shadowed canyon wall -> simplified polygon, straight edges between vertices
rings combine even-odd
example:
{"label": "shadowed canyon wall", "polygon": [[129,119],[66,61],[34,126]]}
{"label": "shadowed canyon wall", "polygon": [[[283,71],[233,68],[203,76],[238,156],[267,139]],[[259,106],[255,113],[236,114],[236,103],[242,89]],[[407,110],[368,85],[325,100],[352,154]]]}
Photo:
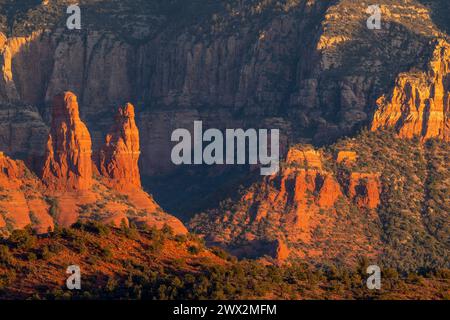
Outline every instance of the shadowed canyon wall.
{"label": "shadowed canyon wall", "polygon": [[[194,120],[203,120],[206,126],[221,128],[277,126],[289,141],[323,143],[353,132],[362,125],[369,123],[375,113],[374,128],[400,125],[382,112],[379,98],[394,88],[397,76],[416,67],[428,70],[425,66],[432,60],[436,68],[446,63],[448,56],[433,54],[435,39],[445,39],[446,35],[436,27],[427,8],[417,1],[409,0],[399,5],[387,0],[379,1],[383,12],[383,26],[381,30],[369,30],[364,26],[367,16],[364,4],[349,0],[335,1],[288,0],[256,3],[250,1],[232,2],[226,5],[216,2],[197,7],[197,2],[164,4],[124,1],[121,5],[130,8],[130,13],[118,14],[119,2],[111,1],[107,7],[88,1],[83,2],[83,28],[79,32],[65,29],[64,1],[57,1],[34,7],[8,31],[6,27],[0,41],[2,72],[0,79],[0,98],[2,102],[1,149],[13,155],[41,152],[28,143],[30,135],[37,140],[46,137],[45,124],[49,121],[51,97],[64,90],[72,90],[79,98],[80,110],[91,132],[93,146],[102,146],[105,134],[112,125],[116,106],[131,100],[139,112],[138,123],[143,141],[141,171],[145,175],[166,173],[173,170],[170,160],[170,133],[178,127],[190,128]],[[436,87],[443,97],[433,96],[433,108],[444,109],[442,119],[432,110],[424,135],[445,135],[445,99],[448,88],[445,72],[442,68],[437,76],[428,76],[427,85],[431,91]],[[29,105],[27,115],[31,125],[21,130],[12,121],[12,114],[24,113],[24,105]],[[404,99],[382,108],[386,110],[398,110],[403,114],[394,117],[408,118],[408,102]],[[408,129],[409,125],[400,131],[422,135],[422,128]],[[98,10],[102,10],[101,19],[92,19]],[[175,13],[184,9],[182,20]],[[38,19],[30,27],[26,20]],[[423,97],[423,106],[427,105],[428,97]],[[440,47],[445,46],[445,40],[441,40]]]}

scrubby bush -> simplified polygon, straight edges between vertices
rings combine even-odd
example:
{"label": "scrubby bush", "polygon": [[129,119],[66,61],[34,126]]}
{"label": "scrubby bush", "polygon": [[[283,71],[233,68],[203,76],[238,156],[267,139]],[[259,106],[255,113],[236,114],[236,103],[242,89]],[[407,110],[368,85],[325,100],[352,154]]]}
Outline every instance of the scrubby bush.
{"label": "scrubby bush", "polygon": [[0,245],[0,265],[2,265],[6,266],[12,263],[13,257],[9,250],[8,246],[4,245]]}
{"label": "scrubby bush", "polygon": [[188,252],[193,255],[196,255],[200,253],[201,251],[201,249],[199,247],[195,246],[189,246],[188,248]]}

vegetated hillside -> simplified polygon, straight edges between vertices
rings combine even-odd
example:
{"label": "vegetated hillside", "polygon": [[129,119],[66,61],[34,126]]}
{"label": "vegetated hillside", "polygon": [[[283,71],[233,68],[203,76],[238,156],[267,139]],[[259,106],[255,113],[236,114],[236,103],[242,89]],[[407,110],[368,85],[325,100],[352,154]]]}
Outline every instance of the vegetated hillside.
{"label": "vegetated hillside", "polygon": [[450,156],[450,148],[449,143],[437,139],[433,139],[421,144],[418,139],[408,140],[400,140],[389,134],[385,134],[381,133],[365,133],[356,138],[335,144],[335,148],[347,148],[354,145],[357,153],[360,157],[357,163],[360,170],[373,170],[381,173],[382,190],[381,195],[381,204],[377,211],[382,227],[383,253],[380,259],[387,265],[407,269],[422,268],[426,269],[438,266],[449,266],[450,262],[450,204],[448,200],[450,196],[450,169],[448,165]]}
{"label": "vegetated hillside", "polygon": [[438,26],[447,32],[447,35],[450,31],[450,23],[448,17],[450,13],[450,9],[446,0],[420,0],[420,2],[432,8],[432,15],[433,19],[437,25]]}
{"label": "vegetated hillside", "polygon": [[292,148],[279,174],[261,179],[235,199],[224,202],[222,207],[199,215],[190,222],[192,230],[206,236],[207,241],[227,248],[239,255],[254,257],[268,255],[279,260],[294,260],[307,261],[313,264],[331,263],[353,266],[361,255],[376,264],[403,270],[427,270],[450,267],[450,228],[449,211],[450,174],[448,164],[450,153],[448,142],[433,139],[423,144],[418,139],[406,140],[399,139],[393,132],[370,132],[364,131],[353,138],[346,138],[329,147],[315,150],[310,146],[299,145]]}
{"label": "vegetated hillside", "polygon": [[[250,299],[254,298],[291,299],[448,299],[450,273],[446,269],[420,275],[413,273],[398,273],[392,269],[384,269],[383,274],[383,285],[381,291],[369,291],[365,285],[367,261],[363,260],[353,270],[327,266],[321,269],[315,269],[302,264],[283,266],[266,265],[253,261],[238,261],[221,250],[206,248],[200,239],[190,236],[174,236],[170,228],[166,227],[159,231],[153,228],[138,230],[124,225],[119,229],[91,222],[84,224],[77,223],[70,229],[57,229],[47,236],[35,236],[30,229],[15,231],[8,240],[2,240],[0,247],[0,298],[5,299],[194,299]],[[79,265],[81,269],[81,290],[69,291],[65,285],[67,277],[66,270],[69,265]]]}

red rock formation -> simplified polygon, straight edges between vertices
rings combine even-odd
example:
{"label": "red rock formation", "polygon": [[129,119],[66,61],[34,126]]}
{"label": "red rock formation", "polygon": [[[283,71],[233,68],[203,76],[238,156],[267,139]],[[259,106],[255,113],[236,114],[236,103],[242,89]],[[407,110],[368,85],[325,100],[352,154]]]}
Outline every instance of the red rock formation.
{"label": "red rock formation", "polygon": [[3,228],[7,227],[6,226],[6,223],[1,215],[0,216],[0,229]]}
{"label": "red rock formation", "polygon": [[380,183],[378,174],[352,173],[350,177],[349,185],[348,189],[349,197],[354,200],[356,204],[360,207],[366,207],[370,209],[376,209],[380,203]]}
{"label": "red rock formation", "polygon": [[339,164],[341,163],[348,164],[352,164],[357,161],[357,156],[356,152],[350,151],[339,151],[336,158],[336,162]]}
{"label": "red rock formation", "polygon": [[319,190],[319,193],[317,198],[317,202],[320,208],[331,208],[342,194],[341,189],[339,184],[336,180],[331,174],[328,174],[323,177],[320,177],[320,179],[323,179],[322,185]]}
{"label": "red rock formation", "polygon": [[[76,96],[72,93],[66,92],[54,98],[52,125],[48,139],[45,162],[42,171],[42,181],[29,171],[22,161],[14,161],[0,152],[0,234],[8,234],[10,227],[20,229],[30,225],[41,234],[53,228],[55,224],[68,227],[79,220],[93,219],[118,226],[132,222],[158,228],[169,225],[177,235],[189,232],[180,220],[164,212],[151,196],[141,189],[138,165],[139,151],[139,134],[134,119],[134,108],[130,103],[119,109],[115,124],[107,138],[105,147],[101,151],[100,172],[106,177],[100,181],[92,179],[91,141],[89,133],[79,116]],[[95,184],[95,188],[90,187]]]}
{"label": "red rock formation", "polygon": [[307,168],[311,168],[322,169],[322,164],[321,157],[320,153],[314,150],[310,149],[305,149],[300,150],[295,148],[291,148],[288,152],[286,159],[286,163],[289,165],[296,165]]}
{"label": "red rock formation", "polygon": [[80,120],[77,99],[73,93],[69,92],[64,92],[54,98],[53,103],[51,128],[46,148],[46,156],[44,165],[41,173],[43,181],[49,189],[65,191],[72,190],[86,190],[90,188],[92,184],[91,138],[88,130],[84,123]]}
{"label": "red rock formation", "polygon": [[29,213],[25,195],[19,190],[22,185],[22,179],[24,175],[24,167],[22,163],[19,163],[13,160],[1,153],[0,156],[0,184],[1,188],[0,203],[0,209],[4,216],[4,220],[8,220],[12,222],[13,226],[20,228],[23,228],[30,223]]}
{"label": "red rock formation", "polygon": [[[263,182],[256,188],[251,190],[242,197],[239,211],[233,216],[224,216],[223,222],[238,225],[245,223],[251,231],[246,233],[246,239],[250,240],[255,237],[252,228],[259,229],[258,225],[268,223],[270,229],[277,230],[284,230],[288,231],[290,241],[300,240],[308,244],[311,239],[311,232],[321,223],[317,216],[320,210],[332,209],[339,198],[343,195],[339,184],[331,173],[322,169],[321,154],[315,150],[291,148],[288,153],[285,166],[277,174],[264,178]],[[231,232],[224,235],[228,241],[237,236]]]}
{"label": "red rock formation", "polygon": [[[288,153],[286,161],[288,166],[297,165],[301,167],[307,168],[307,170],[295,170],[297,173],[295,186],[297,186],[295,192],[294,199],[300,200],[306,198],[306,192],[313,194],[316,202],[321,208],[330,208],[342,194],[338,183],[331,173],[322,170],[322,162],[320,152],[313,150],[299,150],[295,148],[291,148]],[[293,172],[289,169],[284,171],[284,176],[290,176]],[[282,185],[282,192],[286,191]]]}
{"label": "red rock formation", "polygon": [[[39,233],[46,233],[49,229],[53,229],[55,223],[61,226],[68,227],[80,219],[87,220],[93,218],[104,223],[112,224],[119,227],[123,221],[127,224],[131,221],[137,224],[144,224],[150,227],[161,228],[165,225],[171,226],[176,234],[186,234],[188,231],[181,221],[163,211],[150,195],[141,189],[137,189],[117,191],[100,182],[95,181],[95,187],[90,190],[78,191],[56,191],[46,189],[35,175],[28,170],[22,161],[16,161],[9,158],[0,152],[0,234],[8,234],[9,228],[20,229],[30,225]],[[46,199],[52,199],[48,203]],[[92,215],[95,210],[95,217]]]}
{"label": "red rock formation", "polygon": [[0,186],[8,188],[14,188],[20,186],[21,184],[22,173],[24,169],[20,164],[6,156],[5,156],[3,152],[0,152]]}
{"label": "red rock formation", "polygon": [[[243,246],[247,249],[232,251],[237,254],[249,257],[268,255],[280,261],[285,260],[288,256],[303,259],[337,258],[345,247],[352,259],[363,253],[375,254],[376,248],[372,247],[374,239],[369,238],[364,229],[368,219],[376,219],[376,215],[369,215],[356,207],[376,209],[380,202],[380,182],[378,174],[360,173],[351,173],[349,179],[338,179],[337,175],[346,176],[347,171],[337,167],[335,172],[325,169],[324,161],[333,161],[333,155],[324,150],[316,151],[306,147],[294,147],[288,153],[286,161],[278,173],[264,178],[250,188],[232,208],[213,216],[212,224],[208,226],[208,231],[197,230],[206,234],[209,241],[234,248]],[[357,160],[356,152],[352,152],[340,158]],[[268,241],[274,245],[266,247],[256,245]],[[286,243],[273,243],[273,239],[283,239]]]}
{"label": "red rock formation", "polygon": [[276,250],[275,259],[280,262],[282,262],[288,259],[289,255],[290,252],[288,247],[287,246],[284,241],[280,240],[277,240],[276,243]]}
{"label": "red rock formation", "polygon": [[141,184],[138,163],[140,153],[139,136],[139,132],[135,122],[135,114],[133,105],[129,103],[124,106],[120,107],[116,116],[115,123],[106,137],[106,141],[104,146],[100,152],[99,161],[99,170],[102,175],[109,178],[112,185],[120,190],[134,188],[140,188]]}
{"label": "red rock formation", "polygon": [[[287,245],[284,241],[280,239],[276,239],[276,240],[270,242],[266,244],[262,243],[255,243],[255,245],[261,253],[261,257],[265,253],[269,256],[273,258],[278,264],[281,264],[286,261],[289,257],[290,251]],[[250,251],[248,247],[247,252],[251,253],[251,249]]]}
{"label": "red rock formation", "polygon": [[5,219],[10,222],[11,227],[20,229],[30,225],[39,233],[44,233],[54,226],[52,217],[48,214],[49,208],[42,195],[39,191],[42,187],[40,181],[30,172],[22,161],[16,161],[11,159],[0,152],[0,211],[4,216],[0,216],[3,223],[0,223],[0,228],[6,227],[6,223]]}
{"label": "red rock formation", "polygon": [[437,44],[427,72],[412,72],[400,74],[397,79],[395,87],[392,93],[389,97],[385,96],[380,97],[377,102],[377,109],[375,113],[371,128],[373,131],[384,128],[392,128],[396,129],[400,137],[410,138],[417,136],[425,140],[431,138],[437,137],[448,141],[450,140],[450,83],[448,80],[450,76],[450,44],[441,39]]}

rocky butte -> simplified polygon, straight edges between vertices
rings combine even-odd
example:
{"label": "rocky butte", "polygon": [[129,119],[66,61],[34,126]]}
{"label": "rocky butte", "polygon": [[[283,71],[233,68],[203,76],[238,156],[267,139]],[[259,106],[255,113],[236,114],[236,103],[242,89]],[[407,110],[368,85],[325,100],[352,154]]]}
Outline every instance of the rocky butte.
{"label": "rocky butte", "polygon": [[[354,171],[348,176],[341,176],[325,168],[324,159],[333,157],[307,146],[299,146],[290,148],[285,163],[279,173],[267,177],[249,188],[233,208],[215,216],[204,218],[211,219],[212,227],[206,231],[200,228],[199,231],[207,234],[207,240],[214,244],[225,245],[237,255],[249,257],[257,257],[268,255],[280,262],[292,257],[304,259],[332,259],[344,251],[340,240],[347,237],[343,231],[351,227],[346,219],[355,219],[350,217],[342,219],[341,216],[349,215],[350,207],[359,208],[361,220],[374,214],[380,202],[381,185],[378,174]],[[367,236],[362,229],[364,222],[360,221],[358,227],[352,226],[352,241],[358,244],[358,248],[348,253],[349,262],[363,252],[369,256],[373,254],[370,243],[377,241]],[[342,250],[334,250],[331,245],[322,246],[329,241],[335,242]],[[353,170],[350,162],[345,170]],[[357,157],[356,153],[350,152],[353,157]],[[318,229],[322,230],[319,235]]]}
{"label": "rocky butte", "polygon": [[135,122],[135,115],[134,106],[129,103],[119,108],[115,119],[115,123],[106,137],[105,143],[100,152],[99,159],[99,170],[101,174],[109,178],[109,182],[118,189],[141,188],[140,176],[138,162],[140,154],[139,132]]}
{"label": "rocky butte", "polygon": [[[27,168],[24,162],[13,160],[0,152],[0,232],[6,235],[14,229],[23,228],[30,225],[41,234],[57,225],[68,227],[79,220],[91,219],[118,226],[132,222],[138,225],[143,224],[160,228],[168,224],[176,233],[186,233],[187,230],[179,220],[163,211],[150,195],[141,189],[139,170],[137,165],[139,157],[139,133],[134,120],[134,108],[130,103],[119,109],[115,123],[107,137],[105,145],[100,152],[99,169],[92,159],[92,146],[90,134],[86,126],[80,119],[77,98],[72,92],[65,92],[56,96],[53,100],[51,128],[45,148],[45,155],[39,178]],[[100,173],[94,176],[93,172]]]}
{"label": "rocky butte", "polygon": [[56,96],[53,101],[52,118],[51,129],[48,138],[46,147],[45,160],[41,176],[44,183],[52,190],[86,190],[90,188],[92,184],[92,144],[90,135],[86,125],[80,120],[77,98],[72,92],[65,92]]}

